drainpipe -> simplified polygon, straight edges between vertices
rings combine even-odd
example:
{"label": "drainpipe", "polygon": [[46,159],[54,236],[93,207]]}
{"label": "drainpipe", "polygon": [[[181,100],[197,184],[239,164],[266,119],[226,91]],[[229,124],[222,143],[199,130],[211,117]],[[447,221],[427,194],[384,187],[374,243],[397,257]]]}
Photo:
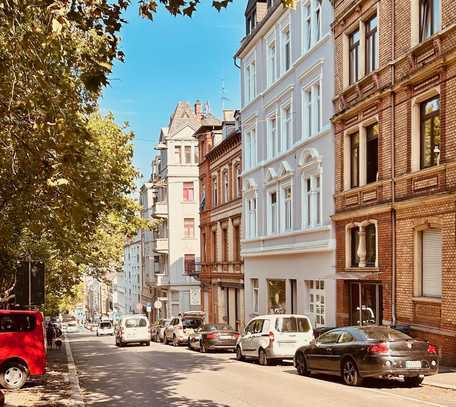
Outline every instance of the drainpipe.
{"label": "drainpipe", "polygon": [[397,322],[396,319],[396,276],[397,272],[396,263],[396,210],[394,206],[395,204],[395,142],[395,95],[394,91],[395,81],[395,67],[394,63],[395,59],[395,2],[391,1],[391,23],[392,53],[391,76],[392,90],[393,88],[391,104],[392,102],[391,125],[391,162],[392,194],[392,266],[391,299],[391,303],[392,325],[395,326]]}

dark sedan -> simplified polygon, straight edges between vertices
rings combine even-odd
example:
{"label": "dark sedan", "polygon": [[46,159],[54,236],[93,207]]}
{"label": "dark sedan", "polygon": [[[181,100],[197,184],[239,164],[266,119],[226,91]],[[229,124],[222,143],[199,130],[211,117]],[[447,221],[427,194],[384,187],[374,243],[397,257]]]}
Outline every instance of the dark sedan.
{"label": "dark sedan", "polygon": [[341,376],[346,384],[353,386],[360,385],[363,379],[367,377],[388,378],[403,376],[406,383],[410,386],[417,386],[422,383],[424,376],[438,373],[439,359],[437,347],[424,341],[416,340],[401,332],[387,327],[377,326],[367,326],[365,327],[350,327],[338,328],[325,333],[309,345],[299,348],[295,354],[294,363],[300,375],[308,375],[312,373],[320,373]]}
{"label": "dark sedan", "polygon": [[189,337],[189,346],[191,349],[198,350],[203,353],[212,350],[235,350],[237,340],[239,336],[239,332],[235,331],[232,327],[226,324],[204,324],[201,328]]}

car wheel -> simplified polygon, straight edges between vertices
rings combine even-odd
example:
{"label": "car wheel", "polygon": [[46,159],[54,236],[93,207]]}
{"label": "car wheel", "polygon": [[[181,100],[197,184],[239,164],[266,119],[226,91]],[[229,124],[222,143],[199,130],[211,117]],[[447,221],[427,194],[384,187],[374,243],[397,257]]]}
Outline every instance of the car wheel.
{"label": "car wheel", "polygon": [[405,384],[410,387],[417,387],[421,385],[423,381],[424,377],[416,376],[412,376],[414,377],[405,377],[404,380]]}
{"label": "car wheel", "polygon": [[342,373],[343,379],[345,384],[351,386],[357,386],[361,384],[362,383],[362,379],[359,374],[357,367],[353,359],[349,358],[344,360],[342,369]]}
{"label": "car wheel", "polygon": [[236,350],[236,359],[239,361],[243,361],[245,360],[245,356],[242,353],[242,351],[239,345],[238,347],[237,345]]}
{"label": "car wheel", "polygon": [[145,344],[145,346],[150,346],[151,342],[150,341],[146,341]]}
{"label": "car wheel", "polygon": [[262,349],[260,349],[259,352],[259,364],[263,366],[267,366],[269,365],[269,361],[267,357],[266,352]]}
{"label": "car wheel", "polygon": [[28,371],[26,367],[22,364],[17,362],[12,362],[3,367],[0,376],[0,383],[5,389],[12,390],[16,390],[22,388],[26,381],[28,377]]}
{"label": "car wheel", "polygon": [[299,351],[296,355],[296,368],[299,375],[304,376],[308,376],[310,372],[308,371],[307,366],[306,360],[304,354],[300,352]]}
{"label": "car wheel", "polygon": [[176,347],[178,346],[178,341],[176,336],[174,334],[172,344],[175,348]]}

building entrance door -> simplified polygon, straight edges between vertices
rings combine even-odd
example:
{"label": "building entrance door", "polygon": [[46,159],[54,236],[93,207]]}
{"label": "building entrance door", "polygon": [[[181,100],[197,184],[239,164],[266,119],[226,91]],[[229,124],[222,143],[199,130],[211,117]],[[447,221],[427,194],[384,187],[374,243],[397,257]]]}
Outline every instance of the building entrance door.
{"label": "building entrance door", "polygon": [[382,283],[362,282],[350,282],[350,319],[352,325],[369,325],[373,324],[380,325],[383,319],[383,310],[382,287]]}

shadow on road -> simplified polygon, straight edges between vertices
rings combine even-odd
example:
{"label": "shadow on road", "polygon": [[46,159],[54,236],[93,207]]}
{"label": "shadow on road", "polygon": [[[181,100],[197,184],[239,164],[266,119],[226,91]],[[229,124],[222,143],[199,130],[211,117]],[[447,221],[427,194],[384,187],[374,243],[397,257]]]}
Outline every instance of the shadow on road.
{"label": "shadow on road", "polygon": [[200,407],[229,407],[225,404],[221,404],[207,399],[189,399],[178,394],[176,387],[192,373],[204,371],[217,371],[225,361],[192,352],[173,351],[170,347],[163,345],[154,345],[164,349],[152,350],[148,347],[134,346],[123,348],[117,348],[109,344],[105,344],[89,339],[90,334],[82,334],[73,338],[72,347],[78,370],[80,382],[86,405],[90,406],[167,407],[181,407],[185,406]]}
{"label": "shadow on road", "polygon": [[[370,378],[366,378],[360,387],[372,388],[377,389],[384,389],[407,388],[411,387],[402,380],[403,379],[398,378],[386,379]],[[320,374],[313,374],[309,376],[311,379],[323,381],[330,383],[335,383],[344,384],[342,378],[335,376]],[[284,373],[295,375],[298,375],[296,369],[292,369],[288,370],[285,370]]]}

